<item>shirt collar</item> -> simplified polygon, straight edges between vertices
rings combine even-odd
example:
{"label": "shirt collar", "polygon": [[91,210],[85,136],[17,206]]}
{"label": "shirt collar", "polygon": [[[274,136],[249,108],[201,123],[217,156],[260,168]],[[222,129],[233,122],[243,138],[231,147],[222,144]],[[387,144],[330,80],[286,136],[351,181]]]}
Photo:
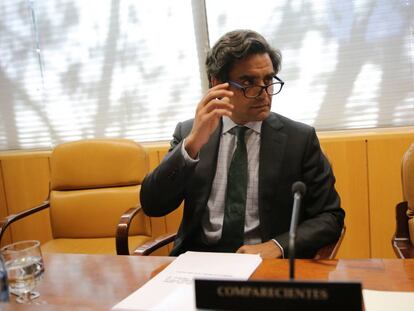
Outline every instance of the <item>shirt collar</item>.
{"label": "shirt collar", "polygon": [[[224,134],[226,133],[236,126],[238,125],[229,118],[230,117],[224,116],[223,117],[223,123],[222,134]],[[243,125],[251,129],[255,132],[259,134],[261,133],[261,129],[262,121],[252,121],[245,124]]]}

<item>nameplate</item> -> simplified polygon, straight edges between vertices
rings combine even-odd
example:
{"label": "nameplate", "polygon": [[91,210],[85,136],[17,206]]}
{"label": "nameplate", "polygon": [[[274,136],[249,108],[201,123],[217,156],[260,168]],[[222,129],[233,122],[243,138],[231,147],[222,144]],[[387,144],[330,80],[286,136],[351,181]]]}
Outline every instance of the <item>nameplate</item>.
{"label": "nameplate", "polygon": [[362,288],[360,283],[352,282],[278,281],[241,281],[219,280],[207,280],[195,279],[195,285],[196,307],[202,309],[231,310],[276,310],[281,311],[286,310],[293,311],[297,310],[340,311],[362,311]]}

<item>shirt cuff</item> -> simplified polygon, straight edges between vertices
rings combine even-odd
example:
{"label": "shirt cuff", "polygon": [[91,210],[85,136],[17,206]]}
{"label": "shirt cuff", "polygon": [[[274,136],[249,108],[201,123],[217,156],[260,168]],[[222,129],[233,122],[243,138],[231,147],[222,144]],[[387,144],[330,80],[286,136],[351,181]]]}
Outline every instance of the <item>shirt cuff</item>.
{"label": "shirt cuff", "polygon": [[282,256],[281,257],[282,259],[286,257],[284,255],[284,250],[283,248],[276,239],[272,239],[273,242],[278,246],[281,251]]}
{"label": "shirt cuff", "polygon": [[181,148],[181,152],[183,156],[186,163],[189,164],[194,164],[198,162],[199,162],[199,155],[198,153],[196,159],[191,158],[191,157],[187,152],[184,146],[185,146],[186,139],[183,139],[182,145]]}

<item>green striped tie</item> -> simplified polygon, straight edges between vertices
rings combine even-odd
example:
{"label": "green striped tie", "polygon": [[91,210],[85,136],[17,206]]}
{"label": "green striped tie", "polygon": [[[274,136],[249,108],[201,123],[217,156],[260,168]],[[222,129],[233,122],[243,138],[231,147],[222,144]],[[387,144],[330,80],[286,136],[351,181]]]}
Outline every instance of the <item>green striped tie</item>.
{"label": "green striped tie", "polygon": [[228,173],[225,206],[222,233],[222,237],[219,244],[221,245],[221,250],[227,252],[233,252],[243,245],[244,239],[245,210],[246,206],[247,178],[248,171],[247,166],[247,151],[245,141],[245,133],[248,128],[243,126],[237,126],[230,131],[237,136],[237,146],[232,158]]}

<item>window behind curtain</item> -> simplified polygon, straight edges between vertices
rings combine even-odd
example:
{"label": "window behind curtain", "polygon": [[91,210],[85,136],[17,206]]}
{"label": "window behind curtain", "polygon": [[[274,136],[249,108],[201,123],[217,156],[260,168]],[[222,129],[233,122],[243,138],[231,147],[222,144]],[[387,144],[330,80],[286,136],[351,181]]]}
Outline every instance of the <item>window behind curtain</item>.
{"label": "window behind curtain", "polygon": [[286,83],[282,92],[274,97],[272,110],[297,120],[313,125],[320,130],[400,126],[414,125],[414,3],[408,0],[348,1],[339,0],[301,1],[257,1],[249,5],[237,0],[207,0],[207,13],[211,45],[226,31],[243,28],[253,29],[264,35],[273,46],[281,50],[283,56],[282,69],[279,75]]}
{"label": "window behind curtain", "polygon": [[13,149],[49,147],[61,142],[92,137],[123,137],[142,142],[146,141],[169,140],[177,121],[192,117],[200,97],[202,88],[194,28],[191,1],[175,1],[161,0],[155,5],[150,1],[101,0],[89,1],[72,0],[50,1],[25,1],[7,0],[0,3],[0,78],[1,100],[0,149]]}
{"label": "window behind curtain", "polygon": [[283,53],[282,70],[279,75],[286,83],[282,92],[274,98],[273,110],[292,118],[315,126],[320,130],[414,125],[414,7],[410,0],[318,1],[259,0],[253,3],[233,0],[206,0],[208,30],[206,27],[203,2],[198,0],[167,1],[103,0],[86,1],[76,0],[45,1],[33,0],[2,0],[0,4],[0,150],[36,148],[48,148],[62,142],[91,137],[123,137],[142,142],[169,140],[176,122],[192,117],[205,88],[204,60],[206,49],[227,31],[239,28],[251,28],[261,33]]}

